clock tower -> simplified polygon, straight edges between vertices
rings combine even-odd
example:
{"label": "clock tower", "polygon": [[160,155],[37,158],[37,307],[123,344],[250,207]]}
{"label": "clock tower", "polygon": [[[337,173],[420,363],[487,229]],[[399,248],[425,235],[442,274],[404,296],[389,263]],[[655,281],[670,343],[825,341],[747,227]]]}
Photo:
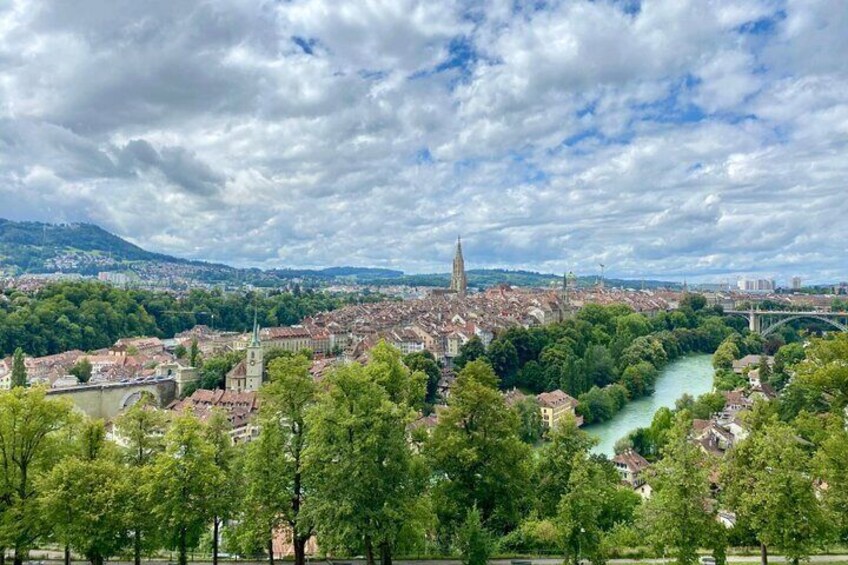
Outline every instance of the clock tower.
{"label": "clock tower", "polygon": [[259,336],[259,327],[255,318],[254,322],[253,335],[251,341],[246,350],[245,381],[245,391],[258,391],[263,381],[264,368],[263,351]]}

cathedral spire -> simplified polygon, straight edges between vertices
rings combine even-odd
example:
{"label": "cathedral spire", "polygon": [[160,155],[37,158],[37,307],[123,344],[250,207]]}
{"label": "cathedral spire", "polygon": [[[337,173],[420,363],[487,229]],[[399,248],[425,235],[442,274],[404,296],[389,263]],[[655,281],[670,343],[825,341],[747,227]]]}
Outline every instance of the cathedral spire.
{"label": "cathedral spire", "polygon": [[461,237],[458,235],[455,256],[453,262],[453,266],[450,287],[451,290],[457,293],[461,296],[465,296],[467,288],[467,280],[465,270],[461,244]]}

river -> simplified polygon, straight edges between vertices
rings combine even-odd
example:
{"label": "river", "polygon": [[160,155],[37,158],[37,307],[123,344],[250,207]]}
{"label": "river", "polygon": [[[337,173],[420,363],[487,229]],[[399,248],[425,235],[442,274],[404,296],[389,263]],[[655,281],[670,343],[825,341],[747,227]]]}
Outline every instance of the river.
{"label": "river", "polygon": [[602,423],[585,426],[585,431],[599,440],[593,451],[600,454],[614,455],[614,443],[636,428],[649,426],[656,411],[662,407],[673,407],[676,400],[686,393],[696,397],[711,390],[713,382],[712,356],[707,354],[694,354],[677,360],[665,367],[660,373],[656,382],[654,394],[630,402],[610,420]]}

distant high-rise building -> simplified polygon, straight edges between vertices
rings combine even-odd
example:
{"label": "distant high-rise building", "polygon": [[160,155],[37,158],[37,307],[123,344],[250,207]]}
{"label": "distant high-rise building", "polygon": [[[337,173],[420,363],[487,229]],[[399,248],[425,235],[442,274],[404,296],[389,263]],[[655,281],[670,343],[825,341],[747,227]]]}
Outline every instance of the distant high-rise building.
{"label": "distant high-rise building", "polygon": [[801,277],[797,276],[793,276],[791,280],[791,288],[794,292],[795,291],[801,290],[802,286],[802,281]]}
{"label": "distant high-rise building", "polygon": [[738,280],[737,285],[740,290],[750,292],[769,292],[774,291],[776,287],[774,279],[747,279],[743,278]]}
{"label": "distant high-rise building", "polygon": [[464,259],[462,253],[461,240],[458,236],[455,256],[453,262],[453,266],[450,287],[451,290],[457,293],[461,296],[465,296],[467,289],[467,281],[464,264]]}

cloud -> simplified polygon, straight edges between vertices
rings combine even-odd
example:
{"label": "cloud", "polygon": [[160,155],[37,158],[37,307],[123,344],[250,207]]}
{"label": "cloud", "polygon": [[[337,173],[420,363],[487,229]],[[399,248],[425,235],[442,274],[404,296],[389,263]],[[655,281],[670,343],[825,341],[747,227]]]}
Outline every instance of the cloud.
{"label": "cloud", "polygon": [[358,264],[427,271],[448,269],[455,235],[462,234],[469,267],[490,266],[593,273],[602,260],[613,275],[721,279],[740,274],[803,275],[807,280],[845,279],[846,249],[835,227],[848,213],[844,181],[848,167],[848,65],[844,59],[848,22],[838,0],[758,0],[703,2],[699,0],[477,2],[361,0],[340,5],[323,0],[241,3],[228,0],[165,2],[82,0],[76,3],[15,0],[0,5],[0,216],[98,223],[153,250],[194,258],[268,267]]}

